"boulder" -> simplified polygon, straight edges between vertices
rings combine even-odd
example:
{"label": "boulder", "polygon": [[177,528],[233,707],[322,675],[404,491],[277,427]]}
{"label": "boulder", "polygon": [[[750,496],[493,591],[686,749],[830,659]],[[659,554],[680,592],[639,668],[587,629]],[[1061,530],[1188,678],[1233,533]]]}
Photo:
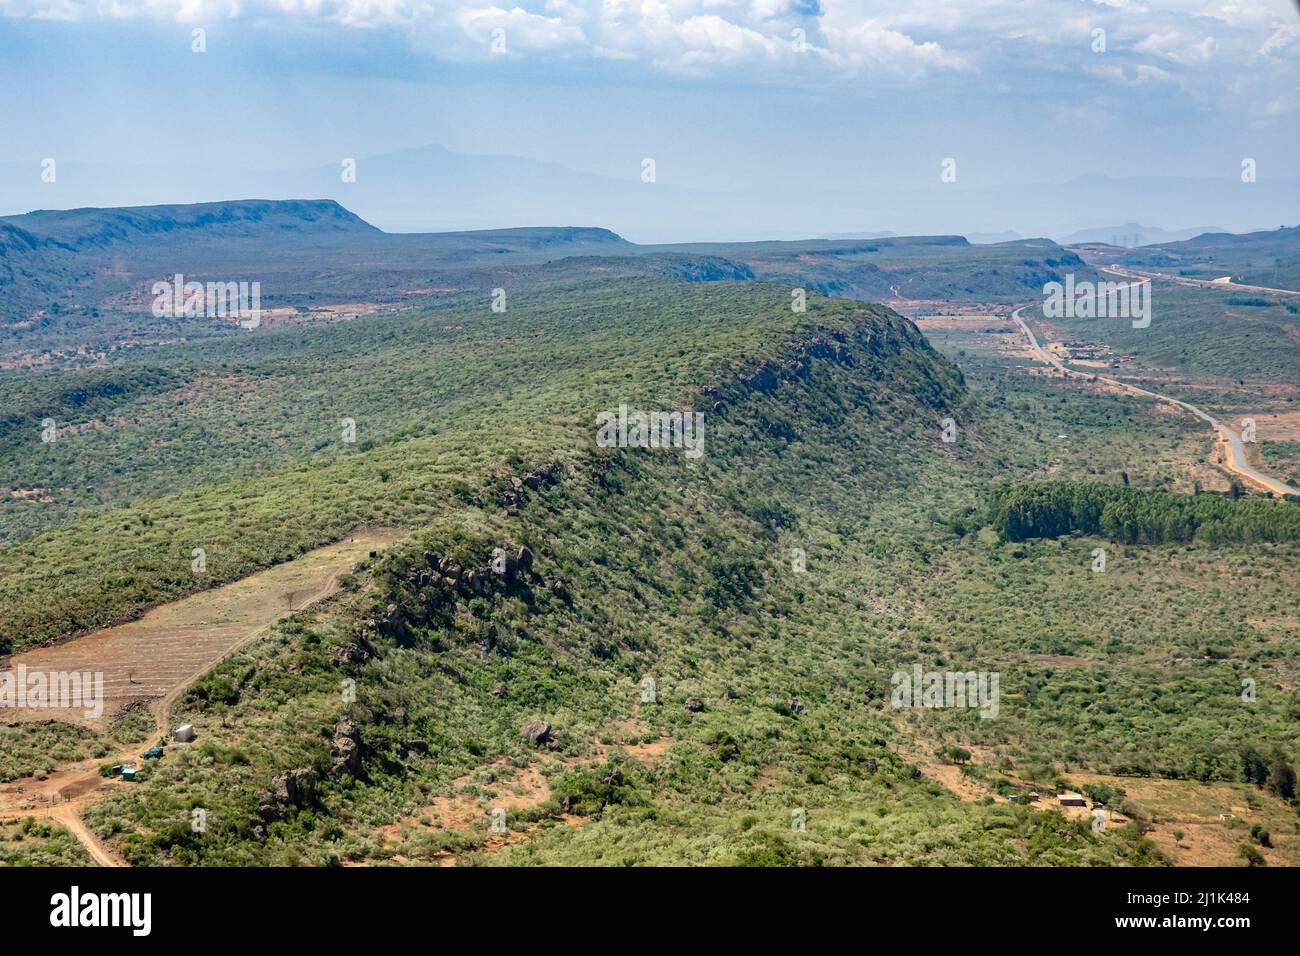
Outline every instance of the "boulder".
{"label": "boulder", "polygon": [[266,826],[280,819],[281,815],[279,810],[270,791],[263,788],[258,788],[253,795],[257,803],[256,814],[249,820],[255,839],[261,842],[267,838]]}
{"label": "boulder", "polygon": [[389,638],[398,639],[404,638],[407,632],[406,623],[401,610],[396,603],[389,603],[379,619],[374,623],[376,632]]}
{"label": "boulder", "polygon": [[698,713],[704,711],[704,704],[702,700],[696,697],[688,697],[684,704],[686,711],[693,713]]}
{"label": "boulder", "polygon": [[315,795],[316,775],[311,769],[299,768],[279,774],[273,778],[270,796],[273,803],[292,806],[304,806],[313,802]]}
{"label": "boulder", "polygon": [[525,724],[521,729],[521,733],[528,742],[535,746],[543,745],[551,740],[551,726],[543,720],[534,720]]}
{"label": "boulder", "polygon": [[360,730],[354,722],[345,719],[335,726],[332,748],[332,764],[329,775],[331,780],[338,780],[345,775],[356,775],[360,769],[363,753]]}
{"label": "boulder", "polygon": [[358,637],[351,641],[334,647],[329,650],[329,661],[334,666],[363,663],[374,655],[374,648],[362,637]]}
{"label": "boulder", "polygon": [[518,562],[515,556],[511,555],[506,549],[498,547],[493,549],[489,565],[492,572],[508,580],[513,580],[518,570]]}

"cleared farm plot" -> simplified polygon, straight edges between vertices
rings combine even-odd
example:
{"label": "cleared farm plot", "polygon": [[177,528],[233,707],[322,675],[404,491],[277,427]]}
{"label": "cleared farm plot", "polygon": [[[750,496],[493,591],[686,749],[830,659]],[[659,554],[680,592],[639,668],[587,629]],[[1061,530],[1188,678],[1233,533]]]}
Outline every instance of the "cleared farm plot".
{"label": "cleared farm plot", "polygon": [[[1149,818],[1149,836],[1175,866],[1245,866],[1240,850],[1243,844],[1252,844],[1270,865],[1292,866],[1300,859],[1300,844],[1297,840],[1294,810],[1278,798],[1246,784],[1151,778],[1120,777],[1084,772],[1067,774],[1072,785],[1083,787],[1099,783],[1124,788],[1128,803],[1142,810]],[[1251,826],[1258,824],[1270,832],[1270,846],[1260,846],[1251,839]]]}
{"label": "cleared farm plot", "polygon": [[14,671],[23,664],[28,672],[103,673],[103,714],[95,719],[78,709],[18,708],[2,712],[6,721],[55,719],[94,725],[116,714],[131,701],[164,701],[245,642],[252,639],[276,621],[329,595],[337,586],[337,579],[372,551],[382,549],[401,537],[397,531],[366,530],[258,574],[155,608],[136,621],[96,631],[66,643],[16,654],[0,667]]}

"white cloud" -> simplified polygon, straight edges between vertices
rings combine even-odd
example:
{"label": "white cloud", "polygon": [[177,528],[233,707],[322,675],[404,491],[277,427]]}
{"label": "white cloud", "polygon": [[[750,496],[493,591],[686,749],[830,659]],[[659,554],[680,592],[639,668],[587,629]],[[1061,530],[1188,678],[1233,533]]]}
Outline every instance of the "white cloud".
{"label": "white cloud", "polygon": [[772,54],[776,42],[753,30],[739,26],[718,16],[711,14],[691,17],[676,27],[677,34],[688,47],[697,50],[713,50],[730,57],[752,53]]}
{"label": "white cloud", "polygon": [[1172,79],[1171,75],[1166,71],[1158,67],[1146,64],[1139,64],[1136,69],[1136,82],[1140,84],[1149,82],[1164,81]]}
{"label": "white cloud", "polygon": [[1207,36],[1199,40],[1178,32],[1151,34],[1134,46],[1137,52],[1153,55],[1181,65],[1206,64],[1213,58],[1217,42],[1213,36]]}
{"label": "white cloud", "polygon": [[483,8],[468,8],[460,10],[455,20],[467,38],[480,42],[486,49],[498,29],[503,31],[507,51],[531,51],[581,47],[586,47],[586,37],[578,26],[567,23],[560,17],[548,17],[531,13],[517,6],[509,10],[494,6]]}
{"label": "white cloud", "polygon": [[[1074,86],[1080,96],[1101,95],[1103,86],[1174,80],[1178,88],[1206,103],[1224,88],[1225,77],[1258,71],[1271,89],[1293,89],[1300,74],[1300,34],[1291,0],[1131,0],[947,0],[119,0],[0,0],[0,17],[94,20],[162,19],[191,24],[220,21],[323,21],[344,28],[397,29],[429,56],[454,60],[488,60],[492,29],[505,29],[510,57],[638,61],[666,71],[782,84],[854,78],[915,85],[937,76],[965,74],[1015,90],[1040,90],[1045,79]],[[1094,27],[1107,31],[1107,52],[1095,55],[1089,51]],[[802,55],[791,46],[793,30],[803,30],[808,46]]]}
{"label": "white cloud", "polygon": [[830,56],[837,62],[859,71],[917,75],[936,70],[965,69],[969,64],[967,58],[960,54],[947,50],[938,43],[930,40],[919,42],[906,34],[890,28],[877,19],[859,20],[841,15],[836,10],[821,17],[820,22]]}
{"label": "white cloud", "polygon": [[1276,53],[1288,50],[1297,45],[1297,41],[1300,41],[1300,25],[1289,23],[1277,26],[1260,47],[1258,53],[1263,56],[1270,56]]}

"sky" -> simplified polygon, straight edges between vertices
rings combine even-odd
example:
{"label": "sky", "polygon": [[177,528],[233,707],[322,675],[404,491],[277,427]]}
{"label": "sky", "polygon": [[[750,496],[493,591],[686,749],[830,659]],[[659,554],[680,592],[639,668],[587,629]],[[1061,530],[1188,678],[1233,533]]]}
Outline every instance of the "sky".
{"label": "sky", "polygon": [[[1194,178],[1238,183],[1243,160],[1252,159],[1260,182],[1300,178],[1300,16],[1295,0],[630,0],[467,0],[0,0],[0,163],[7,178],[37,177],[44,158],[88,165],[87,194],[112,205],[122,168],[147,187],[149,168],[205,167],[290,171],[435,144],[463,153],[515,155],[610,179],[638,182],[647,156],[665,186],[778,197],[788,207],[805,192],[919,190],[937,186],[944,159],[955,158],[958,179],[967,188],[1067,182],[1082,176]],[[1155,223],[1171,229],[1206,224],[1191,201],[1184,221]],[[57,209],[59,195],[48,190],[40,204]],[[1083,223],[1083,209],[1059,219]],[[862,225],[895,229],[905,221]]]}

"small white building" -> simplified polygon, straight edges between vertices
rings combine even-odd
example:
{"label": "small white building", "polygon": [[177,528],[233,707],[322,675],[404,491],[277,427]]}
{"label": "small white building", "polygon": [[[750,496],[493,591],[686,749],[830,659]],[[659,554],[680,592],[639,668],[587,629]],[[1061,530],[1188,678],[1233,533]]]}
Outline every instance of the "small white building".
{"label": "small white building", "polygon": [[180,726],[174,731],[174,740],[178,742],[189,742],[195,740],[195,733],[192,725],[187,723]]}

